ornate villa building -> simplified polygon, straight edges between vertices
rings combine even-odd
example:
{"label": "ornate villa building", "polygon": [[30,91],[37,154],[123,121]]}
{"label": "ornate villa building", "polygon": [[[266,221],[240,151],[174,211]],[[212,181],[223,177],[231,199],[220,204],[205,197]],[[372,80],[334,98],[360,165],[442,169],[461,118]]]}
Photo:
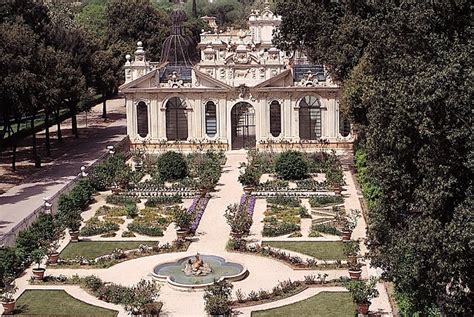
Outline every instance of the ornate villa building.
{"label": "ornate villa building", "polygon": [[182,11],[175,11],[172,17],[173,21],[172,34],[164,41],[161,61],[149,62],[140,41],[133,57],[126,55],[125,82],[119,89],[126,97],[127,128],[132,147],[144,147],[151,152],[164,148],[177,148],[185,151],[200,146],[213,144],[229,150],[236,150],[244,148],[279,149],[291,147],[317,148],[322,146],[334,148],[350,147],[352,139],[349,122],[342,117],[339,110],[340,89],[331,79],[323,66],[310,64],[301,54],[281,51],[272,44],[273,33],[279,26],[281,18],[273,14],[268,7],[260,12],[253,12],[248,19],[249,30],[236,30],[218,31],[214,18],[204,17],[214,31],[202,33],[200,43],[196,45],[193,40],[185,36],[182,25],[186,18]]}

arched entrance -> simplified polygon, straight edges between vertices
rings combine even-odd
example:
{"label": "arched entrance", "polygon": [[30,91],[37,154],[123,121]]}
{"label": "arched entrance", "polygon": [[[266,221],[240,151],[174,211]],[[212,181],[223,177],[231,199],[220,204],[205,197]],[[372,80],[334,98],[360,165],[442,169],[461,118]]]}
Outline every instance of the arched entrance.
{"label": "arched entrance", "polygon": [[253,106],[246,102],[240,102],[235,104],[231,111],[231,146],[232,150],[235,150],[245,148],[255,148],[256,146],[255,111]]}

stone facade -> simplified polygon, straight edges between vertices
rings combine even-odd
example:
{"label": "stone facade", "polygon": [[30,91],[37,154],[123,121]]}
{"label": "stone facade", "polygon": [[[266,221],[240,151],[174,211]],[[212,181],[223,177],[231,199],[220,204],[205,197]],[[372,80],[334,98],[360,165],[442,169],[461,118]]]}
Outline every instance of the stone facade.
{"label": "stone facade", "polygon": [[126,83],[119,88],[126,98],[128,136],[134,146],[146,146],[148,151],[164,148],[176,147],[185,150],[208,144],[218,144],[227,150],[253,147],[264,148],[272,147],[276,149],[298,144],[312,149],[320,146],[349,147],[352,140],[349,122],[340,119],[339,106],[340,88],[331,80],[323,66],[312,65],[302,55],[283,52],[272,46],[272,36],[282,19],[266,8],[261,12],[253,12],[249,18],[249,30],[214,31],[201,34],[201,41],[197,46],[200,52],[200,61],[194,65],[148,62],[140,41],[132,62],[128,55],[125,70]]}

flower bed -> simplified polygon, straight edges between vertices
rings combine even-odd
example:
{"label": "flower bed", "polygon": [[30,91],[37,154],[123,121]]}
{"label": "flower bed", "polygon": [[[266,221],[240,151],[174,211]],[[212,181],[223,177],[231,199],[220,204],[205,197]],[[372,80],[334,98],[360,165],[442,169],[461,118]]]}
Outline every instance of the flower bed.
{"label": "flower bed", "polygon": [[315,196],[310,198],[309,201],[310,205],[314,208],[321,207],[329,206],[339,204],[343,204],[344,200],[342,196],[330,196],[322,195],[320,196]]}
{"label": "flower bed", "polygon": [[284,235],[289,234],[300,231],[300,213],[299,208],[284,207],[276,206],[272,206],[265,211],[264,223],[264,227],[262,233],[263,237],[271,237]]}
{"label": "flower bed", "polygon": [[190,231],[193,233],[195,233],[198,227],[204,212],[206,208],[210,198],[210,194],[206,194],[204,197],[200,196],[196,196],[193,200],[192,204],[191,205],[188,209],[188,213],[194,214],[194,219],[191,224]]}
{"label": "flower bed", "polygon": [[133,197],[125,195],[121,195],[113,194],[106,197],[106,203],[110,204],[123,206],[131,204],[135,204],[141,201],[136,197]]}
{"label": "flower bed", "polygon": [[305,260],[298,256],[293,256],[288,252],[265,245],[263,246],[257,243],[249,243],[243,239],[230,239],[227,244],[227,250],[237,252],[256,254],[262,256],[274,258],[287,264],[296,269],[338,269],[347,268],[347,264],[339,260],[331,261],[319,261],[311,257],[310,257]]}
{"label": "flower bed", "polygon": [[80,231],[80,235],[83,236],[92,236],[104,234],[111,233],[115,232],[119,230],[119,226],[118,224],[108,220],[106,221],[102,221],[97,217],[93,217],[85,223],[85,225]]}
{"label": "flower bed", "polygon": [[169,215],[171,213],[168,209],[179,208],[179,206],[172,206],[174,207],[169,207],[164,210],[161,208],[147,208],[140,211],[140,215],[134,219],[132,223],[127,226],[128,230],[139,234],[151,236],[163,236],[163,233],[173,220]]}
{"label": "flower bed", "polygon": [[254,210],[256,201],[256,197],[253,195],[245,195],[245,194],[241,196],[240,203],[239,205],[242,206],[239,208],[245,208],[245,209],[250,217],[253,217]]}
{"label": "flower bed", "polygon": [[171,205],[179,203],[182,203],[182,198],[180,195],[176,194],[174,195],[165,195],[148,198],[144,205],[147,207],[155,207],[165,205]]}
{"label": "flower bed", "polygon": [[268,291],[261,289],[257,291],[252,291],[247,294],[243,293],[241,289],[236,290],[236,300],[232,302],[232,308],[238,308],[258,305],[279,300],[293,296],[301,292],[310,287],[330,287],[341,286],[343,282],[340,280],[336,280],[326,281],[328,274],[319,274],[317,275],[309,275],[305,276],[303,281],[293,281],[290,279],[279,282],[271,291]]}
{"label": "flower bed", "polygon": [[157,243],[154,245],[142,244],[135,249],[124,251],[120,249],[116,249],[110,253],[93,258],[88,258],[83,256],[79,256],[69,259],[60,258],[58,261],[58,265],[50,268],[52,269],[64,267],[84,267],[84,266],[92,268],[108,268],[118,263],[133,259],[156,254],[180,252],[184,252],[188,249],[190,242],[186,241],[184,242],[173,242],[173,244],[168,243],[161,245]]}

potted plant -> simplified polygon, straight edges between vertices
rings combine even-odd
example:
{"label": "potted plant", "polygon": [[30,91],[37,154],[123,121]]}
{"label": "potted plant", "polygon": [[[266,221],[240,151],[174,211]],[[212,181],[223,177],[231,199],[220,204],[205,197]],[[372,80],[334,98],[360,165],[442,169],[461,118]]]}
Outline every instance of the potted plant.
{"label": "potted plant", "polygon": [[228,224],[231,228],[231,233],[232,237],[236,239],[240,239],[243,235],[247,235],[249,233],[252,223],[252,219],[245,209],[240,206],[241,205],[236,204],[232,204],[227,207],[225,214],[226,219]]}
{"label": "potted plant", "polygon": [[362,265],[356,261],[355,263],[349,263],[349,267],[348,270],[351,280],[360,280],[362,271],[361,269]]}
{"label": "potted plant", "polygon": [[1,295],[2,300],[2,304],[4,311],[3,315],[4,314],[6,315],[13,314],[15,307],[16,301],[13,296],[17,290],[13,276],[8,275],[6,276],[5,276],[3,281],[4,285]]}
{"label": "potted plant", "polygon": [[360,217],[361,213],[359,210],[355,209],[351,209],[348,216],[345,217],[342,222],[342,239],[343,241],[347,241],[351,239],[351,235],[357,224],[357,222]]}
{"label": "potted plant", "polygon": [[230,299],[233,285],[226,281],[222,281],[220,282],[216,282],[212,285],[208,286],[206,290],[204,295],[205,305],[205,309],[207,313],[211,316],[216,317],[221,317],[230,316],[232,312]]}
{"label": "potted plant", "polygon": [[326,180],[328,184],[329,184],[336,195],[341,195],[342,191],[342,186],[344,183],[344,177],[342,169],[340,166],[330,167],[326,172]]}
{"label": "potted plant", "polygon": [[260,171],[255,167],[251,165],[247,165],[244,172],[241,172],[238,178],[239,182],[244,186],[244,191],[246,194],[250,194],[255,188],[259,183],[261,175]]}
{"label": "potted plant", "polygon": [[355,264],[357,261],[357,256],[360,250],[360,246],[358,241],[346,241],[343,245],[343,253],[347,256],[347,260],[349,264]]}
{"label": "potted plant", "polygon": [[45,271],[45,268],[41,268],[41,262],[45,255],[45,251],[41,248],[39,248],[32,251],[31,256],[33,262],[37,264],[37,267],[32,269],[34,279],[39,280],[43,280]]}
{"label": "potted plant", "polygon": [[199,183],[200,193],[202,197],[204,197],[206,193],[213,190],[217,184],[219,179],[219,175],[220,174],[215,171],[208,167],[201,171],[201,174],[198,179],[199,179]]}
{"label": "potted plant", "polygon": [[58,242],[56,241],[54,241],[50,246],[48,250],[48,264],[52,265],[56,265],[58,261],[59,256],[59,252],[57,251],[58,247]]}
{"label": "potted plant", "polygon": [[182,208],[175,208],[173,212],[173,220],[175,224],[178,240],[182,240],[186,237],[189,232],[189,230],[191,223],[193,219],[193,214],[189,212],[186,209]]}
{"label": "potted plant", "polygon": [[376,288],[377,279],[375,277],[371,277],[369,280],[365,281],[357,280],[358,281],[353,280],[345,281],[344,286],[348,289],[352,296],[354,302],[357,306],[357,310],[359,314],[367,315],[368,313],[371,302],[372,299],[378,297],[379,293]]}

